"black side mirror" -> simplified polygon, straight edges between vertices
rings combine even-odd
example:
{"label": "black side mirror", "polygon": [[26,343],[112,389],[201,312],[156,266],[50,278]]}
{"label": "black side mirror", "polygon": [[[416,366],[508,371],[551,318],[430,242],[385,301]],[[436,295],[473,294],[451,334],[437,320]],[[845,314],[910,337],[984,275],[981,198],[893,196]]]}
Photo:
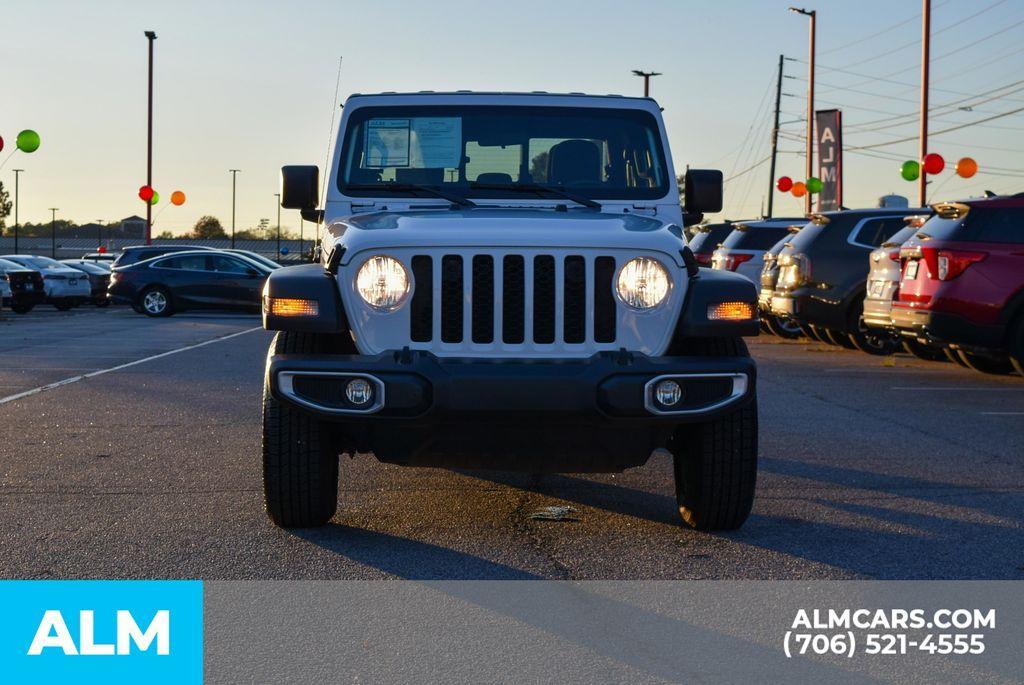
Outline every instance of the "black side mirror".
{"label": "black side mirror", "polygon": [[315,211],[319,201],[319,170],[317,166],[303,165],[292,165],[281,167],[281,206],[286,209],[310,210]]}
{"label": "black side mirror", "polygon": [[723,173],[719,170],[692,169],[687,171],[684,183],[684,209],[687,214],[697,214],[721,212],[723,204]]}

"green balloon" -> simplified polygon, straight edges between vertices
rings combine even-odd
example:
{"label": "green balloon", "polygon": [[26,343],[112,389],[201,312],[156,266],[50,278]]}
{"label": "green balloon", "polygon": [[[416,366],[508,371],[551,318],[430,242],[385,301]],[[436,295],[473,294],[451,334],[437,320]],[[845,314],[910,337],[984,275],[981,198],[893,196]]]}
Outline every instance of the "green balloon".
{"label": "green balloon", "polygon": [[159,201],[159,194],[154,189],[152,197],[150,200],[150,205],[156,205]]}
{"label": "green balloon", "polygon": [[811,177],[807,179],[805,186],[808,192],[814,194],[821,192],[823,186],[823,182],[819,178],[815,177]]}
{"label": "green balloon", "polygon": [[22,131],[17,135],[16,142],[16,147],[20,150],[27,153],[31,153],[37,150],[40,145],[40,136],[36,131],[27,129]]}
{"label": "green balloon", "polygon": [[907,181],[913,181],[918,179],[920,175],[920,166],[918,162],[913,160],[907,160],[901,166],[901,170],[900,172],[903,179]]}

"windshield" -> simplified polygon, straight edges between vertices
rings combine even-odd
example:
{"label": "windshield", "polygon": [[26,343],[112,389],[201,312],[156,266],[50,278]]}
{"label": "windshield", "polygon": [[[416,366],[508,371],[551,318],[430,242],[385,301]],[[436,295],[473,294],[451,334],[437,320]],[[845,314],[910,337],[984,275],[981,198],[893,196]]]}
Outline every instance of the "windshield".
{"label": "windshield", "polygon": [[788,227],[784,226],[778,227],[750,227],[734,229],[723,242],[721,247],[726,248],[753,250],[767,250],[788,234]]}
{"label": "windshield", "polygon": [[89,262],[79,261],[74,261],[70,262],[63,262],[67,265],[78,270],[96,275],[103,275],[109,272],[108,270],[100,266],[98,266]]}
{"label": "windshield", "polygon": [[733,229],[732,224],[710,224],[699,229],[691,239],[688,244],[694,253],[706,252],[710,254],[718,245]]}
{"label": "windshield", "polygon": [[429,186],[464,197],[480,198],[545,197],[510,187],[514,184],[533,184],[566,190],[584,198],[659,199],[669,190],[669,176],[657,121],[649,112],[585,107],[453,106],[440,106],[360,108],[349,119],[342,150],[339,189],[348,196],[380,196],[423,197],[424,193],[397,184]]}
{"label": "windshield", "polygon": [[946,218],[940,215],[933,216],[918,231],[936,240],[988,242],[1001,243],[1024,243],[1024,208],[996,208],[972,207],[965,216]]}
{"label": "windshield", "polygon": [[40,256],[20,256],[13,258],[6,258],[21,264],[39,269],[68,269],[68,266],[48,257]]}

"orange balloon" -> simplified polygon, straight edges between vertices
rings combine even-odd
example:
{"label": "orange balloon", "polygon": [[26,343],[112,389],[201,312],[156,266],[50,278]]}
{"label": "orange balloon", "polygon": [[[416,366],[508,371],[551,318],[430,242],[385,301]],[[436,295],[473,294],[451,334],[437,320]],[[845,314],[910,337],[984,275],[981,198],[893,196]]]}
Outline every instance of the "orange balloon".
{"label": "orange balloon", "polygon": [[955,170],[958,175],[963,178],[970,178],[976,174],[978,170],[978,164],[973,158],[967,157],[962,158],[956,163]]}
{"label": "orange balloon", "polygon": [[177,206],[181,206],[185,203],[186,197],[184,193],[180,191],[174,191],[171,196],[171,203]]}
{"label": "orange balloon", "polygon": [[795,197],[800,197],[804,196],[807,192],[806,183],[798,181],[793,184],[791,191]]}

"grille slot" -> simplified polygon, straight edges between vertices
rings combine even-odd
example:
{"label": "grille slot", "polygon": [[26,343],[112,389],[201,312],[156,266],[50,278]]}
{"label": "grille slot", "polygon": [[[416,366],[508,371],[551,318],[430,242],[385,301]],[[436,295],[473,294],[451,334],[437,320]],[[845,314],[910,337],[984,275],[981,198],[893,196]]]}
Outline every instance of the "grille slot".
{"label": "grille slot", "polygon": [[612,289],[616,265],[614,257],[602,256],[596,258],[594,268],[594,338],[596,342],[614,342],[616,338],[616,305]]}
{"label": "grille slot", "polygon": [[552,344],[555,339],[555,257],[548,255],[541,255],[534,258],[533,291],[533,339],[536,344]]}
{"label": "grille slot", "polygon": [[475,255],[472,260],[472,342],[486,344],[494,342],[494,259],[489,255]]}
{"label": "grille slot", "polygon": [[412,258],[411,263],[413,278],[416,285],[410,305],[410,339],[415,342],[429,342],[433,337],[433,259],[427,255],[417,255]]}
{"label": "grille slot", "polygon": [[523,256],[517,255],[506,255],[503,260],[503,272],[502,332],[503,342],[510,344],[522,344],[525,339],[525,261]]}
{"label": "grille slot", "polygon": [[441,285],[441,336],[442,342],[451,343],[458,343],[463,341],[463,261],[460,255],[446,255],[442,258]]}
{"label": "grille slot", "polygon": [[586,336],[586,267],[584,258],[580,256],[567,256],[564,261],[563,284],[564,299],[563,308],[563,338],[566,343],[575,344],[584,343]]}

